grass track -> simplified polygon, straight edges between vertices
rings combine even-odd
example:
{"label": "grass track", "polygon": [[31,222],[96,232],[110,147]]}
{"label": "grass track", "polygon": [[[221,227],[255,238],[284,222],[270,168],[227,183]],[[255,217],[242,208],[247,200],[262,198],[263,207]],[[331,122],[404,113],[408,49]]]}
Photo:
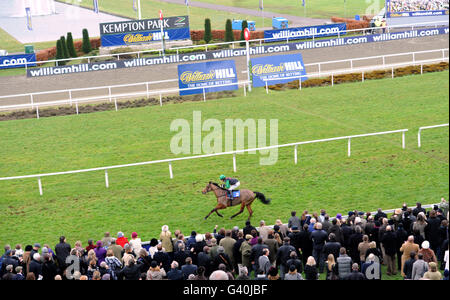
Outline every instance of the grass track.
{"label": "grass track", "polygon": [[213,117],[223,123],[225,119],[278,119],[278,144],[300,141],[407,128],[407,150],[401,150],[401,134],[352,140],[352,157],[347,158],[346,141],[341,141],[301,146],[299,164],[293,165],[293,148],[279,149],[277,165],[259,166],[259,155],[237,155],[237,174],[232,174],[232,156],[173,163],[175,179],[169,180],[168,165],[156,165],[109,171],[110,189],[105,189],[103,172],[99,172],[43,178],[44,196],[38,194],[37,180],[0,181],[0,228],[15,228],[0,231],[0,244],[32,243],[37,241],[54,245],[58,236],[64,234],[70,242],[100,238],[105,231],[129,233],[136,230],[145,241],[158,235],[163,224],[168,224],[171,229],[211,231],[215,224],[229,228],[233,225],[243,226],[247,216],[247,211],[232,221],[227,220],[238,208],[223,210],[225,218],[221,219],[214,215],[206,221],[202,219],[216,203],[213,195],[203,196],[200,192],[208,181],[217,179],[221,173],[240,178],[243,187],[262,192],[274,200],[269,207],[258,202],[254,204],[254,223],[264,218],[270,225],[278,218],[286,221],[292,209],[316,211],[325,207],[330,214],[345,213],[350,209],[373,210],[379,207],[388,208],[399,207],[403,201],[411,205],[417,201],[431,203],[448,196],[449,163],[448,127],[423,132],[423,148],[417,149],[417,130],[419,126],[447,123],[449,118],[448,71],[393,79],[378,80],[327,87],[266,93],[263,89],[255,89],[250,96],[210,101],[206,103],[188,103],[105,112],[84,115],[0,122],[0,177],[87,168],[176,157],[170,154],[170,141],[175,133],[169,130],[171,121],[179,118],[186,119],[192,124],[192,111],[201,111],[203,120]]}

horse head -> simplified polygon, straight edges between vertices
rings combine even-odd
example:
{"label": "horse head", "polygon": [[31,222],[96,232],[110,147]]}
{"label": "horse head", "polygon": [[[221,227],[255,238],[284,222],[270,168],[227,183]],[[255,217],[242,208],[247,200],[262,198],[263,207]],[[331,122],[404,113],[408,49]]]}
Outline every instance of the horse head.
{"label": "horse head", "polygon": [[205,194],[213,190],[211,186],[212,186],[212,182],[210,180],[209,184],[205,187],[206,188],[202,190],[202,194]]}

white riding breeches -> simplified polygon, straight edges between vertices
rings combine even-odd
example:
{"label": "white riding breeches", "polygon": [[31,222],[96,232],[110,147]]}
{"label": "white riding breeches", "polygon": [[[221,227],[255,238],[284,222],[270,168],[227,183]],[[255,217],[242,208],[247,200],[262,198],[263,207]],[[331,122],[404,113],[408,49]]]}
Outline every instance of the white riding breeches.
{"label": "white riding breeches", "polygon": [[240,182],[238,182],[234,185],[231,185],[229,189],[227,190],[232,191],[236,189],[240,186]]}

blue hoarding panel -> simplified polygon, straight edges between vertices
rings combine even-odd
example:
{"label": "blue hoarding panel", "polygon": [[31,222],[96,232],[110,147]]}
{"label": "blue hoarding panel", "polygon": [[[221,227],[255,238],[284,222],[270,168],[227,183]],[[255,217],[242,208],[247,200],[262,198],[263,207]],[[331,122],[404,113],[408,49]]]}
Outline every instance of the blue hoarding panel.
{"label": "blue hoarding panel", "polygon": [[32,66],[36,66],[36,64],[28,64],[26,63],[32,62],[36,62],[36,55],[37,54],[34,53],[30,54],[20,54],[14,55],[0,56],[0,69],[15,68],[23,67],[27,64],[28,67]]}
{"label": "blue hoarding panel", "polygon": [[[205,93],[222,91],[227,90],[237,90],[238,88],[237,81],[238,83],[236,68],[234,60],[228,60],[226,61],[209,62],[190,64],[178,65],[178,75],[179,81],[180,95],[202,94],[205,89]],[[228,86],[214,87],[219,85],[226,85]]]}
{"label": "blue hoarding panel", "polygon": [[[306,75],[302,55],[300,53],[296,54],[271,56],[255,58],[251,59],[252,70],[253,86],[256,87],[262,87],[266,85],[266,80],[268,85],[278,84],[293,81],[303,75]],[[307,80],[307,77],[302,77],[301,81]]]}
{"label": "blue hoarding panel", "polygon": [[265,42],[272,42],[285,40],[289,37],[289,40],[303,39],[315,37],[322,37],[331,36],[342,35],[346,34],[346,23],[337,23],[339,24],[334,24],[314,26],[302,27],[293,28],[278,30],[268,30],[264,31],[264,39],[271,39]]}

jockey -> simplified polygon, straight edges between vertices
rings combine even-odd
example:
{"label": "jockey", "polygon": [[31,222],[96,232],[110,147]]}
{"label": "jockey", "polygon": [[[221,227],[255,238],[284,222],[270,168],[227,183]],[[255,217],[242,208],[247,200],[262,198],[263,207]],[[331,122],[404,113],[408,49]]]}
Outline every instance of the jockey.
{"label": "jockey", "polygon": [[229,178],[224,175],[220,175],[220,180],[224,182],[224,188],[225,188],[229,191],[230,197],[231,199],[232,197],[232,191],[239,187],[240,185],[240,181],[234,178]]}

